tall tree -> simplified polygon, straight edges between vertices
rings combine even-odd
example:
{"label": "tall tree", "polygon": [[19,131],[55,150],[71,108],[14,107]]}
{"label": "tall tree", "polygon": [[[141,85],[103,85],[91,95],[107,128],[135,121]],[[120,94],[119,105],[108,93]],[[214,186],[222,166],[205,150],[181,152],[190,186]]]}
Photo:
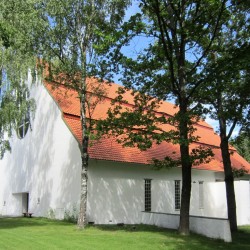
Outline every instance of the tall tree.
{"label": "tall tree", "polygon": [[[89,86],[87,86],[87,78],[94,76],[102,78],[106,72],[99,62],[99,56],[105,53],[107,45],[102,42],[112,43],[112,36],[110,35],[120,24],[125,13],[125,9],[129,1],[114,0],[110,1],[96,0],[51,0],[49,1],[42,1],[35,6],[41,11],[41,19],[47,21],[47,27],[41,31],[39,38],[39,44],[42,60],[41,67],[49,65],[49,76],[46,77],[52,82],[65,84],[68,87],[76,90],[79,96],[82,137],[81,148],[81,157],[82,161],[81,178],[80,210],[78,220],[78,226],[83,229],[87,222],[86,217],[87,203],[88,155],[89,140],[93,127],[88,113],[91,102],[89,95]],[[95,89],[92,85],[90,90],[97,95],[104,90],[99,85]]]}
{"label": "tall tree", "polygon": [[35,63],[36,61],[33,46],[34,42],[31,34],[34,26],[39,29],[41,23],[36,16],[36,12],[33,1],[9,0],[11,1],[0,1],[0,82],[0,156],[3,157],[5,151],[11,149],[9,139],[15,129],[16,131],[25,116],[29,113],[28,117],[31,117],[35,107],[33,100],[29,100],[29,91],[24,83],[27,79],[28,69],[34,69]]}
{"label": "tall tree", "polygon": [[[207,80],[205,72],[206,68],[210,65],[208,60],[219,36],[225,31],[229,31],[230,15],[230,6],[233,1],[225,0],[204,0],[200,1],[190,0],[167,0],[163,1],[155,0],[142,0],[140,3],[140,12],[133,16],[123,27],[124,37],[118,41],[112,53],[111,57],[120,62],[120,68],[116,67],[123,74],[121,78],[124,85],[149,96],[164,100],[172,97],[179,109],[173,119],[167,119],[158,115],[158,119],[150,131],[156,131],[156,126],[159,131],[163,131],[158,127],[162,123],[166,123],[173,122],[178,128],[178,134],[175,130],[174,135],[159,132],[154,136],[157,142],[165,140],[180,144],[181,157],[180,161],[182,168],[182,179],[183,183],[182,188],[180,218],[179,232],[182,234],[189,234],[189,216],[191,185],[191,171],[193,163],[193,157],[190,152],[190,143],[198,139],[193,136],[194,129],[193,125],[199,115],[203,112],[201,103],[197,101],[198,91],[203,89]],[[121,48],[133,40],[140,35],[149,38],[147,39],[148,47],[132,57],[125,56]],[[122,119],[123,123],[133,121],[134,128],[142,125],[142,118],[131,119],[131,112],[123,113],[124,109],[118,108],[114,108],[113,113],[110,111],[110,117],[115,116]],[[120,139],[126,144],[126,139],[142,142],[146,138],[146,147],[152,146],[150,139],[141,129],[139,133]],[[142,102],[139,105],[145,114],[150,108]],[[133,132],[124,125],[123,132]],[[114,122],[110,123],[113,127],[121,124]],[[200,150],[200,156],[204,155],[204,151]],[[150,99],[151,104],[156,105],[156,103]],[[144,121],[144,126],[149,125]],[[118,134],[123,133],[119,129]],[[138,99],[136,94],[135,103]],[[132,117],[137,114],[135,111]],[[121,95],[117,100],[121,100]]]}
{"label": "tall tree", "polygon": [[[98,55],[104,57],[108,44],[112,43],[112,33],[122,21],[125,14],[125,10],[130,1],[112,0],[102,1],[104,0],[44,0],[12,0],[8,1],[0,1],[1,17],[0,29],[1,47],[6,59],[3,64],[5,73],[12,87],[12,74],[15,82],[19,83],[25,79],[23,72],[27,73],[28,69],[37,67],[35,73],[44,72],[45,77],[55,84],[62,83],[69,88],[73,88],[78,92],[80,103],[81,124],[82,132],[81,154],[82,160],[81,183],[80,210],[78,221],[78,226],[82,229],[86,224],[87,192],[87,179],[89,138],[92,130],[92,123],[89,121],[87,113],[89,114],[96,104],[98,97],[94,98],[88,93],[87,78],[92,76],[102,78],[106,72],[104,68],[105,64],[100,64]],[[91,86],[91,90],[97,96],[103,94],[104,89],[99,86],[95,88]],[[8,141],[1,141],[2,148],[8,149],[9,145]],[[13,101],[10,97],[3,100],[10,100],[10,105],[5,105],[5,107],[13,107]],[[0,137],[4,134],[3,130],[7,127],[1,125]],[[6,60],[9,53],[13,56],[14,60]],[[11,122],[6,120],[7,123],[11,124]],[[90,99],[94,99],[93,103]]]}
{"label": "tall tree", "polygon": [[208,66],[205,72],[207,80],[207,85],[201,90],[200,97],[205,102],[211,105],[209,112],[211,116],[219,122],[219,132],[221,141],[220,145],[224,168],[227,199],[228,216],[230,223],[231,230],[237,231],[237,218],[234,185],[234,176],[230,158],[230,147],[229,142],[236,125],[243,126],[247,123],[249,123],[250,97],[249,81],[250,77],[249,71],[250,63],[249,65],[250,53],[249,34],[250,30],[249,5],[240,1],[233,1],[227,4],[228,14],[229,17],[224,29],[220,32],[220,36],[217,37],[210,55],[208,58]]}

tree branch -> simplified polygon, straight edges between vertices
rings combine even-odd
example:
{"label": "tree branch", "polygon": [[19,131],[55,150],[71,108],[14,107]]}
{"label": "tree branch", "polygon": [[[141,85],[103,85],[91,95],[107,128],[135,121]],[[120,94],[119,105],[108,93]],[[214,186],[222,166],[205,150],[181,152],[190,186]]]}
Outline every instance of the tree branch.
{"label": "tree branch", "polygon": [[199,65],[202,60],[206,55],[210,49],[216,36],[216,33],[218,29],[220,20],[221,20],[222,13],[223,13],[226,0],[223,0],[216,23],[212,36],[212,37],[208,45],[204,51],[202,55],[195,64],[194,67],[186,74],[190,74],[189,75],[193,73],[194,71]]}

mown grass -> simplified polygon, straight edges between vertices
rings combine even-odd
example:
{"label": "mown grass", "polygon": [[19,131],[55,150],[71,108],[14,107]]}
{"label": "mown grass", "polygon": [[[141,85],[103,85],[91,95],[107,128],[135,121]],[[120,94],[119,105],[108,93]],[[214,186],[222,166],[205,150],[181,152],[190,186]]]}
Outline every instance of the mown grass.
{"label": "mown grass", "polygon": [[239,231],[233,235],[233,243],[225,243],[219,240],[214,240],[193,234],[189,236],[180,236],[176,231],[159,228],[153,226],[137,225],[135,227],[126,225],[121,227],[117,226],[90,226],[83,230],[79,230],[74,224],[62,221],[55,221],[42,218],[0,218],[0,249],[33,249],[70,249],[103,250],[122,249],[137,250],[141,249],[146,250],[168,249],[189,250],[231,249],[250,250],[250,226],[246,227],[241,227]]}

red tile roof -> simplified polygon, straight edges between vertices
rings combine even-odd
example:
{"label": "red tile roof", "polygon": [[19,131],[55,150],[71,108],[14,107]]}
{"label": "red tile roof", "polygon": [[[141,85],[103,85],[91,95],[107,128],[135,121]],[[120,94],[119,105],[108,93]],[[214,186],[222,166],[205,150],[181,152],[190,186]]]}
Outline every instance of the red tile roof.
{"label": "red tile roof", "polygon": [[[161,160],[166,156],[170,156],[176,158],[180,156],[179,145],[175,145],[171,143],[163,142],[159,145],[154,143],[152,147],[146,151],[141,151],[137,148],[133,147],[128,147],[124,148],[121,144],[117,143],[115,138],[103,138],[93,143],[89,150],[90,158],[94,159],[145,164],[149,164],[153,158]],[[81,142],[82,132],[81,133],[80,112],[80,104],[77,92],[62,85],[55,87],[51,86],[53,85],[46,82],[45,86],[58,105],[63,115],[63,118],[69,128],[78,141]],[[196,129],[195,135],[199,136],[199,143],[193,143],[190,148],[194,148],[201,144],[205,145],[209,145],[213,148],[214,156],[212,160],[207,164],[203,164],[194,167],[198,169],[218,171],[223,171],[223,167],[220,149],[220,139],[211,126],[204,121],[200,121],[195,125]],[[120,86],[116,84],[98,83],[98,81],[94,79],[88,79],[87,81],[88,87],[91,93],[91,87],[100,84],[105,88],[105,97],[96,107],[92,115],[92,119],[102,119],[107,117],[107,111],[110,106],[110,100],[117,96],[117,91]],[[233,147],[232,149],[234,152],[231,158],[232,166],[236,168],[240,168],[243,166],[250,172],[250,164],[237,153]],[[177,110],[174,104],[163,102],[157,111],[159,112],[163,112],[170,116],[175,114]],[[133,96],[127,91],[124,95],[129,104],[133,104]],[[169,129],[170,125],[164,125],[164,129]]]}

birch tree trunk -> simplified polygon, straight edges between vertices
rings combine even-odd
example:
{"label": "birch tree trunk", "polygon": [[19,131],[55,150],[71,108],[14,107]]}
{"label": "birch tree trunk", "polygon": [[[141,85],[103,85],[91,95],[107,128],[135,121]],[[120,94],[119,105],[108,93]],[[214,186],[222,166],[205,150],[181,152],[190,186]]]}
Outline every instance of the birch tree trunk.
{"label": "birch tree trunk", "polygon": [[87,129],[86,114],[86,108],[85,104],[86,94],[86,79],[83,79],[83,84],[81,96],[81,106],[80,104],[81,110],[81,117],[82,135],[81,156],[82,163],[81,176],[81,183],[80,204],[80,208],[78,220],[78,226],[79,228],[83,228],[86,226],[87,222],[86,213],[87,215],[87,192],[88,172],[88,161],[89,157],[88,150],[89,138]]}
{"label": "birch tree trunk", "polygon": [[87,223],[87,197],[88,189],[87,191],[88,177],[88,164],[89,156],[88,152],[89,142],[89,130],[87,122],[86,111],[87,94],[86,77],[86,52],[87,48],[86,44],[81,44],[81,71],[82,69],[81,76],[82,78],[80,82],[81,84],[80,93],[79,91],[80,99],[80,111],[81,117],[80,115],[81,123],[82,134],[81,157],[82,164],[81,173],[81,181],[80,206],[78,219],[78,223],[77,223],[79,228],[85,228],[85,227]]}

